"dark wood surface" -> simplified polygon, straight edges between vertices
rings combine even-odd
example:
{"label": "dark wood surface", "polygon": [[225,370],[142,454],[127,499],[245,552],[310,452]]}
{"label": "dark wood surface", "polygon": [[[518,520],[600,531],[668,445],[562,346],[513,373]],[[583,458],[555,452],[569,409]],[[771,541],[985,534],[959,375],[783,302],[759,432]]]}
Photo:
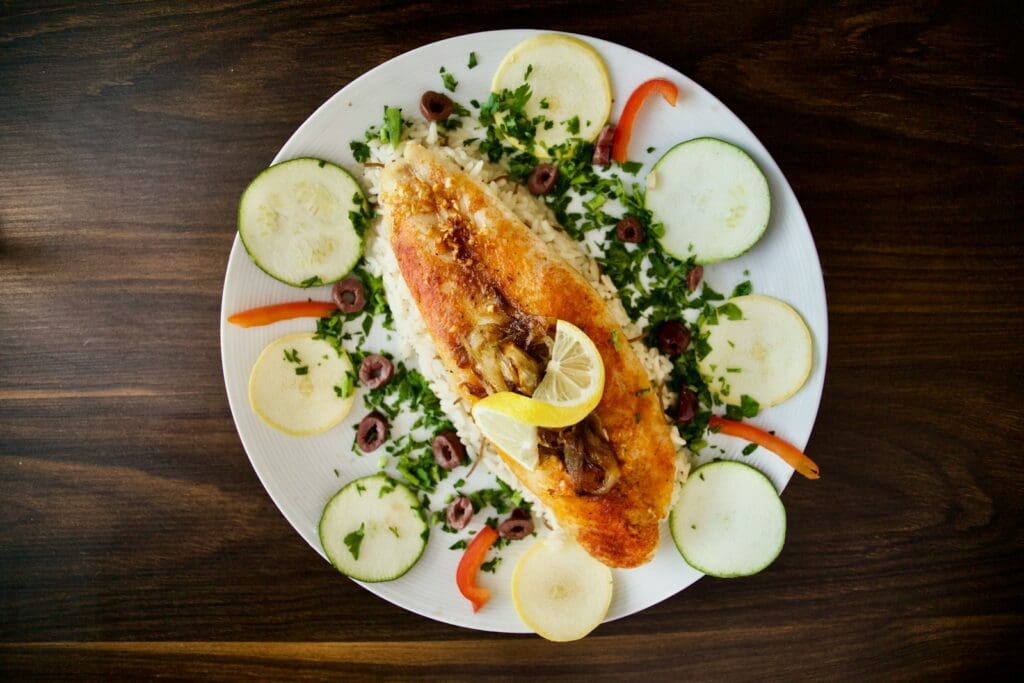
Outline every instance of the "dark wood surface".
{"label": "dark wood surface", "polygon": [[[126,677],[281,678],[503,678],[526,673],[597,679],[951,679],[1024,672],[1024,531],[1024,415],[1024,171],[1023,17],[1018,3],[630,3],[629,10],[558,1],[543,9],[508,0],[494,3],[159,3],[89,4],[0,2],[0,678]],[[790,522],[787,549],[771,569],[745,581],[706,580],[643,613],[602,626],[586,640],[567,645],[453,628],[403,611],[337,576],[285,522],[250,469],[229,414],[219,362],[219,300],[239,193],[321,101],[364,71],[417,45],[470,31],[525,26],[582,32],[642,50],[697,79],[749,124],[784,170],[807,214],[822,259],[829,301],[831,341],[824,397],[809,449],[823,469],[820,482],[795,480],[784,496]]]}

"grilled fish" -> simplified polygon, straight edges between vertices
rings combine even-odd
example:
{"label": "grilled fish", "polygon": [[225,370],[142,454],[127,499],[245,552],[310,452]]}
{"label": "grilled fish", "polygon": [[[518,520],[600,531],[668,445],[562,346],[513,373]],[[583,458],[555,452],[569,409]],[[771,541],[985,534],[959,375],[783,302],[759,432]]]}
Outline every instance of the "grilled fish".
{"label": "grilled fish", "polygon": [[380,195],[391,245],[400,270],[454,385],[469,404],[496,391],[511,390],[531,395],[546,365],[545,337],[551,333],[553,320],[564,319],[581,328],[596,344],[605,365],[606,379],[603,398],[591,417],[575,428],[541,434],[541,458],[537,469],[530,471],[502,453],[502,458],[517,478],[549,508],[561,526],[593,556],[611,567],[635,567],[650,560],[658,546],[661,521],[668,511],[676,475],[676,454],[662,410],[645,371],[601,297],[584,278],[534,233],[485,186],[431,151],[410,142],[402,158],[388,165],[382,173]]}

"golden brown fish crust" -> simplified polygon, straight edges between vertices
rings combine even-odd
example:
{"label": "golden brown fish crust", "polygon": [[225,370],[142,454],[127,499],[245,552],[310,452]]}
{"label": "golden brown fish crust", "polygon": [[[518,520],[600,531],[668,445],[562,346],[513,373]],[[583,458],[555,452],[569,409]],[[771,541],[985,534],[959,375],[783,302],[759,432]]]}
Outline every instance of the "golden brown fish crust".
{"label": "golden brown fish crust", "polygon": [[405,159],[390,164],[382,175],[381,196],[390,224],[390,240],[400,269],[454,384],[471,405],[486,393],[464,350],[464,342],[479,320],[494,309],[497,291],[506,302],[523,313],[562,319],[577,325],[594,341],[604,362],[606,374],[605,392],[596,411],[621,466],[621,478],[607,494],[597,496],[577,495],[558,457],[545,458],[534,472],[501,454],[511,471],[551,510],[558,521],[592,556],[612,567],[635,567],[648,561],[658,547],[661,523],[669,507],[676,475],[676,454],[660,404],[644,369],[604,303],[593,287],[496,198],[488,188],[418,144],[406,146]]}

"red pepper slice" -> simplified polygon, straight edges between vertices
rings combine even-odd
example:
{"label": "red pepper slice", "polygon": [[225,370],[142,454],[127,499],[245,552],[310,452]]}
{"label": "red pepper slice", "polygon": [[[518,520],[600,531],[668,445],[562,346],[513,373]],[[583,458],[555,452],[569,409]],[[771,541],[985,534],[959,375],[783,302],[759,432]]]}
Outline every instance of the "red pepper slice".
{"label": "red pepper slice", "polygon": [[472,603],[474,612],[476,612],[489,600],[490,594],[488,590],[476,584],[476,579],[481,565],[491,547],[499,537],[498,531],[489,526],[484,526],[473,539],[464,552],[457,569],[456,582],[461,593]]}
{"label": "red pepper slice", "polygon": [[708,430],[744,439],[763,447],[775,453],[802,475],[809,479],[818,479],[820,475],[819,468],[808,456],[791,444],[782,439],[752,425],[723,418],[716,416],[712,416],[709,421]]}
{"label": "red pepper slice", "polygon": [[228,321],[242,327],[250,327],[267,325],[278,321],[302,317],[328,317],[338,308],[333,302],[307,301],[300,301],[254,308],[237,313],[228,317]]}
{"label": "red pepper slice", "polygon": [[675,107],[678,96],[678,87],[668,80],[659,78],[645,81],[629,96],[617,126],[613,145],[612,158],[617,162],[621,163],[626,162],[628,154],[628,148],[632,130],[636,116],[644,102],[651,96],[659,93],[671,106]]}

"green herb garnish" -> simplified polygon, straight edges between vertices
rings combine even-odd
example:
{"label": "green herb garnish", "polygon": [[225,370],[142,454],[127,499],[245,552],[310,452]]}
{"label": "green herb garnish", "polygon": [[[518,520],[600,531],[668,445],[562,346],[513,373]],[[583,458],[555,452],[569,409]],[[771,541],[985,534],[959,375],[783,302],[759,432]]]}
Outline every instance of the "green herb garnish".
{"label": "green herb garnish", "polygon": [[355,384],[355,374],[351,371],[347,371],[341,382],[333,387],[336,394],[340,399],[346,399],[352,395]]}
{"label": "green herb garnish", "polygon": [[453,92],[457,89],[458,82],[452,74],[446,71],[445,67],[441,66],[440,72],[445,89]]}
{"label": "green herb garnish", "polygon": [[748,280],[747,280],[737,285],[733,290],[730,298],[734,298],[751,294],[753,290],[752,283]]}
{"label": "green herb garnish", "polygon": [[403,122],[401,116],[401,109],[396,107],[384,106],[384,121],[379,133],[379,138],[382,143],[390,143],[393,147],[397,147],[400,141]]}
{"label": "green herb garnish", "polygon": [[361,163],[368,161],[370,154],[370,149],[368,145],[363,142],[353,140],[349,144],[351,151],[356,162]]}
{"label": "green herb garnish", "polygon": [[364,527],[366,523],[361,523],[360,527],[356,530],[350,533],[344,537],[343,541],[349,550],[354,560],[358,561],[359,557],[360,547],[364,537],[365,533]]}

